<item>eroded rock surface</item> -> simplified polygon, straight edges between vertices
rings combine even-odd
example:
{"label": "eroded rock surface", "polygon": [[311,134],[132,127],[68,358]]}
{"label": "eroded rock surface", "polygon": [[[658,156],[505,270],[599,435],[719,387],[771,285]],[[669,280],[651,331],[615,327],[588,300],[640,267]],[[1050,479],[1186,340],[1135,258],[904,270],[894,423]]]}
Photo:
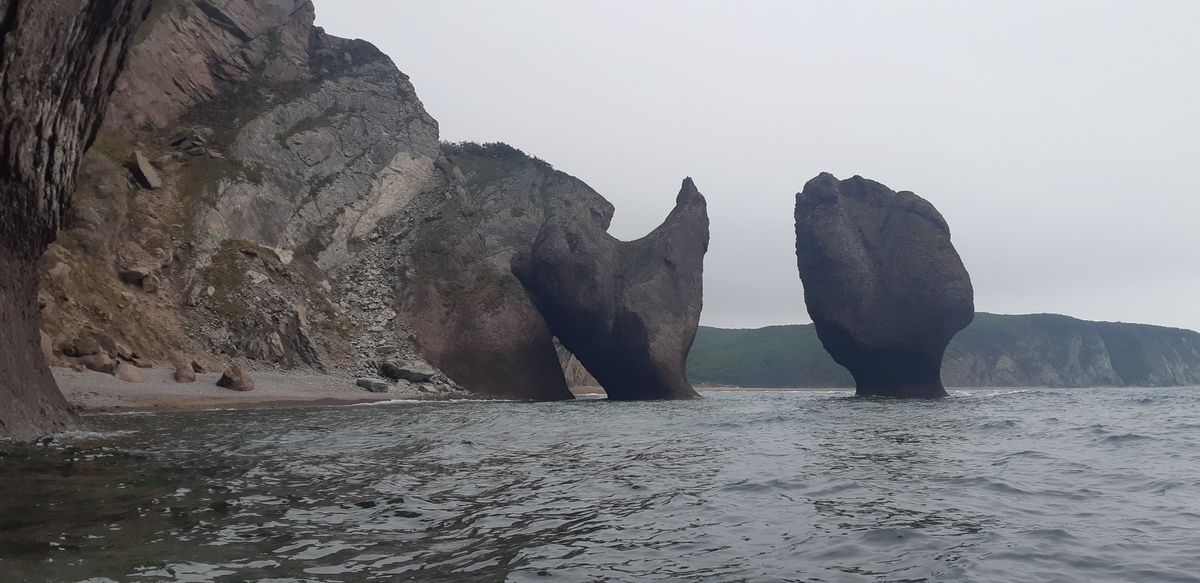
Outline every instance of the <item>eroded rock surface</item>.
{"label": "eroded rock surface", "polygon": [[409,80],[384,54],[367,42],[333,37],[314,25],[314,8],[308,0],[166,0],[156,3],[137,39],[95,146],[86,154],[67,227],[43,259],[40,295],[47,356],[57,365],[82,366],[81,359],[58,348],[85,332],[103,333],[143,361],[169,365],[174,354],[186,354],[214,369],[233,359],[249,368],[306,369],[367,378],[389,362],[427,363],[440,372],[417,389],[458,394],[458,385],[485,395],[537,399],[570,398],[547,323],[511,267],[514,258],[531,250],[543,224],[553,217],[607,229],[613,206],[582,182],[504,144],[440,144],[437,123],[426,113]]}
{"label": "eroded rock surface", "polygon": [[938,397],[946,395],[940,376],[942,357],[951,338],[971,322],[974,314],[972,285],[967,272],[951,242],[949,226],[933,205],[909,191],[895,192],[879,183],[857,176],[841,181],[826,172],[809,181],[796,197],[796,251],[807,307],[821,342],[837,362],[848,369],[854,377],[858,394],[903,397]]}
{"label": "eroded rock surface", "polygon": [[436,220],[421,223],[413,235],[408,262],[402,270],[404,296],[401,313],[412,328],[417,345],[432,364],[469,390],[498,397],[546,400],[571,399],[547,324],[512,270],[514,257],[531,249],[543,222],[555,215],[570,221],[588,221],[605,230],[614,212],[610,203],[581,181],[504,144],[447,145],[444,150],[454,169],[448,174],[461,185],[441,207]]}
{"label": "eroded rock surface", "polygon": [[622,242],[609,235],[602,225],[568,216],[553,217],[541,228],[529,257],[521,259],[516,272],[555,336],[586,368],[604,388],[610,399],[680,399],[698,396],[686,378],[686,358],[695,336],[701,311],[703,259],[708,247],[709,232],[705,200],[690,178],[685,180],[672,212],[660,227],[638,241]]}
{"label": "eroded rock surface", "polygon": [[124,65],[130,38],[147,11],[147,0],[39,0],[35,2],[4,2],[0,8],[0,136],[0,282],[0,436],[29,439],[69,427],[75,420],[49,371],[43,352],[38,321],[38,260],[63,223],[82,154],[92,141],[112,91],[114,79]]}

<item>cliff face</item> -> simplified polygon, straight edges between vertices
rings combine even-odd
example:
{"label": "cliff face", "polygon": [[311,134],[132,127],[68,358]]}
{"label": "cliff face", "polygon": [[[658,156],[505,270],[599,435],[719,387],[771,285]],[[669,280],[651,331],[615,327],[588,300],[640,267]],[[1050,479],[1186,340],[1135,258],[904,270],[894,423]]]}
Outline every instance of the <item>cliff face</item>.
{"label": "cliff face", "polygon": [[543,224],[552,218],[606,230],[613,206],[584,183],[506,145],[444,145],[407,77],[369,42],[336,38],[315,27],[312,3],[301,0],[159,0],[140,30],[95,146],[87,154],[67,227],[42,260],[43,341],[48,355],[57,365],[84,365],[85,351],[142,365],[190,359],[212,368],[234,358],[258,366],[316,369],[364,376],[393,361],[428,361],[456,382],[437,376],[443,390],[456,390],[456,383],[479,393],[541,399],[570,398],[548,325],[511,269],[514,257],[530,250]]}
{"label": "cliff face", "polygon": [[945,380],[953,386],[1037,386],[1060,387],[1114,386],[1184,386],[1200,384],[1200,334],[1187,330],[1135,324],[1084,321],[1052,314],[1016,316],[981,314],[976,323],[964,330],[949,347],[943,369]]}
{"label": "cliff face", "polygon": [[92,140],[113,88],[114,79],[124,64],[131,34],[146,13],[147,2],[136,0],[42,0],[27,3],[11,0],[0,5],[0,256],[0,410],[0,436],[30,438],[65,428],[74,420],[47,367],[38,334],[37,259],[61,227],[82,154]]}
{"label": "cliff face", "polygon": [[415,356],[404,330],[394,323],[395,233],[429,216],[430,201],[440,201],[450,182],[434,163],[441,159],[436,123],[424,110],[409,81],[383,54],[366,42],[331,37],[315,26],[312,3],[298,0],[164,0],[157,3],[137,35],[127,70],[121,75],[97,145],[87,154],[68,229],[46,255],[42,291],[46,332],[56,362],[71,364],[74,344],[96,339],[110,356],[137,361],[168,361],[179,352],[211,366],[232,356],[275,366],[371,371],[382,360]]}
{"label": "cliff face", "polygon": [[[1093,322],[1052,314],[1026,315],[1002,315],[977,313],[973,322],[950,342],[942,366],[942,378],[948,387],[1075,387],[1200,386],[1200,333],[1187,330],[1135,324]],[[811,325],[801,326],[779,326],[750,330],[729,330],[701,327],[687,364],[693,382],[756,387],[852,387],[854,379],[824,352]]]}

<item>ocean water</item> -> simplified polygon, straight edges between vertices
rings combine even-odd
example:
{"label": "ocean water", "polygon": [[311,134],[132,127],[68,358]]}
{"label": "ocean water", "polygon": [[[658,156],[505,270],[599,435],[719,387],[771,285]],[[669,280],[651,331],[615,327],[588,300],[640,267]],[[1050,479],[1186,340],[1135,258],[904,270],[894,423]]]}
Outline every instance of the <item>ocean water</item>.
{"label": "ocean water", "polygon": [[842,392],[714,392],[695,402],[415,403],[319,409],[122,415],[91,418],[92,432],[34,446],[0,445],[0,581],[108,582],[595,581],[1022,581],[1200,581],[1200,389],[974,390],[929,402],[853,398]]}

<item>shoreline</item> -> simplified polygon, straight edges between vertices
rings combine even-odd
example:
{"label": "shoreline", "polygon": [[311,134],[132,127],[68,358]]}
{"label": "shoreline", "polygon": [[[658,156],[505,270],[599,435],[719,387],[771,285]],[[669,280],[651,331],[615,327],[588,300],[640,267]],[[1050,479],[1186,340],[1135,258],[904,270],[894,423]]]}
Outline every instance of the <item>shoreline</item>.
{"label": "shoreline", "polygon": [[[52,372],[61,392],[73,408],[82,415],[135,412],[177,412],[222,409],[273,409],[341,406],[402,400],[427,401],[447,401],[449,395],[395,387],[389,393],[372,393],[356,385],[354,378],[323,374],[270,371],[247,371],[257,386],[253,391],[241,392],[216,386],[220,373],[200,373],[194,383],[178,383],[173,380],[173,369],[163,368],[140,369],[146,380],[138,383],[125,382],[111,375],[90,371],[77,371],[67,368],[53,367]],[[452,398],[462,398],[462,394],[455,394]]]}

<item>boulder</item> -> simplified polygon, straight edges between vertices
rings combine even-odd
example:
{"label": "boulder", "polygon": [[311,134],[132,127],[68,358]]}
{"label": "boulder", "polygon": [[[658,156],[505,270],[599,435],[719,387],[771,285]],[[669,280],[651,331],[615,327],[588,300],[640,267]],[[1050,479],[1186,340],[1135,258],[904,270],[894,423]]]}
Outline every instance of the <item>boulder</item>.
{"label": "boulder", "polygon": [[394,380],[405,380],[415,382],[423,382],[432,379],[439,372],[427,364],[419,362],[405,361],[398,362],[386,362],[379,366],[379,374],[384,377]]}
{"label": "boulder", "polygon": [[237,365],[232,365],[225,371],[217,382],[217,386],[237,391],[249,391],[254,390],[255,384],[248,374]]}
{"label": "boulder", "polygon": [[152,272],[151,268],[141,267],[132,267],[118,272],[119,278],[124,282],[133,285],[141,286],[143,282]]}
{"label": "boulder", "polygon": [[89,335],[80,337],[64,345],[62,350],[65,356],[81,357],[100,354],[102,353],[102,347],[97,339]]}
{"label": "boulder", "polygon": [[386,393],[389,389],[389,384],[386,382],[378,380],[366,378],[358,378],[356,381],[356,385],[373,393]]}
{"label": "boulder", "polygon": [[134,151],[134,167],[135,173],[140,183],[145,187],[152,190],[158,189],[162,187],[162,181],[156,169],[145,155],[140,151]]}
{"label": "boulder", "polygon": [[911,192],[896,192],[879,183],[857,176],[841,181],[826,172],[809,181],[796,197],[796,252],[807,308],[821,342],[835,360],[853,374],[859,395],[928,398],[946,396],[940,376],[942,357],[951,338],[971,322],[974,314],[972,282],[951,241],[949,226],[933,205]]}
{"label": "boulder", "polygon": [[598,224],[564,217],[549,220],[539,232],[530,258],[517,261],[514,271],[532,297],[554,337],[581,362],[607,392],[609,399],[624,400],[651,399],[684,399],[698,396],[687,379],[686,359],[696,334],[702,305],[702,271],[709,238],[706,201],[689,178],[684,180],[674,208],[662,225],[640,240],[621,243]]}
{"label": "boulder", "polygon": [[83,357],[79,363],[89,370],[106,374],[114,374],[117,368],[118,363],[106,355],[100,354],[94,354]]}
{"label": "boulder", "polygon": [[173,362],[174,372],[173,377],[176,383],[191,383],[197,380],[196,372],[186,359],[176,357]]}
{"label": "boulder", "polygon": [[113,373],[120,380],[131,383],[140,383],[145,382],[146,378],[140,369],[128,363],[121,362],[117,364]]}

